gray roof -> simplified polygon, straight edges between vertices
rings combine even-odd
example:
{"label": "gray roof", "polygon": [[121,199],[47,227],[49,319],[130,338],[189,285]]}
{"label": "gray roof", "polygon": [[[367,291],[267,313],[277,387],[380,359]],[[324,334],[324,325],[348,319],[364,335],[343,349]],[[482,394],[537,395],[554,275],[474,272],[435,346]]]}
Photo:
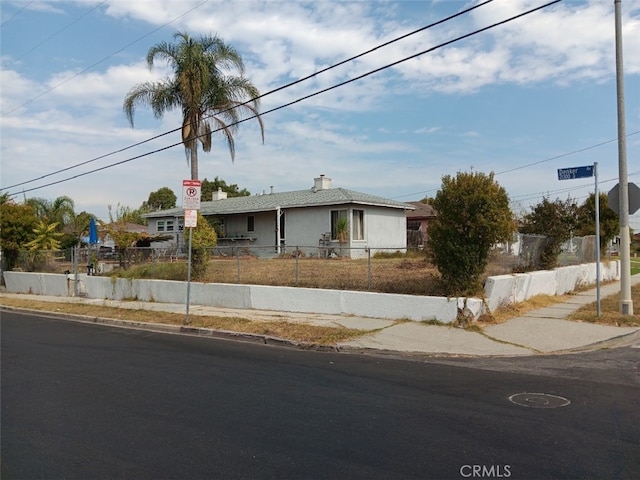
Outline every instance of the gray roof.
{"label": "gray roof", "polygon": [[[416,209],[413,205],[342,188],[331,188],[320,190],[309,189],[296,191],[237,197],[218,200],[201,202],[200,213],[205,216],[216,215],[224,215],[272,211],[278,208],[295,208],[352,204],[368,205],[407,210]],[[181,207],[149,213],[142,215],[148,218],[174,216],[181,216],[185,213]]]}

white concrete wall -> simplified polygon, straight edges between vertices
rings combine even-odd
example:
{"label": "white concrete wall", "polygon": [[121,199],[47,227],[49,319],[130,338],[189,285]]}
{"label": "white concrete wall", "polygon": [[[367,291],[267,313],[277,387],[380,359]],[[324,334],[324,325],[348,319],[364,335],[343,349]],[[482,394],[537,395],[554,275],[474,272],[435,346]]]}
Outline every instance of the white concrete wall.
{"label": "white concrete wall", "polygon": [[[233,308],[369,316],[378,318],[407,319],[418,321],[435,320],[445,323],[451,323],[456,319],[458,299],[348,291],[251,285],[207,284],[192,282],[190,296],[191,304]],[[163,303],[186,303],[186,284],[182,282],[158,280],[134,280],[85,275],[82,280],[86,285],[87,298],[122,300],[133,299]],[[67,292],[66,275],[41,274],[22,272],[4,272],[8,292],[60,296],[71,296],[73,291]],[[50,280],[43,284],[41,275],[50,275]]]}
{"label": "white concrete wall", "polygon": [[[436,320],[445,323],[455,322],[459,312],[471,319],[477,319],[483,312],[482,299],[449,298],[350,291],[252,285],[208,284],[192,282],[190,299],[192,304],[231,308],[369,316],[377,318],[406,319],[417,321]],[[559,295],[572,291],[579,287],[595,284],[595,263],[544,271],[488,277],[485,287],[485,304],[491,312],[503,305],[520,302],[540,294]],[[167,303],[186,303],[186,286],[184,282],[157,280],[136,280],[80,275],[80,279],[88,298],[124,300],[129,299]],[[67,282],[67,275],[21,272],[4,272],[5,283],[9,293],[28,293],[40,295],[73,296],[73,281]],[[620,278],[619,261],[601,262],[601,281],[616,280]]]}
{"label": "white concrete wall", "polygon": [[[487,306],[490,311],[494,311],[501,306],[524,301],[537,295],[561,295],[575,290],[580,287],[595,285],[596,281],[596,263],[556,268],[550,271],[539,271],[522,274],[504,275],[489,277],[485,284],[485,297]],[[620,279],[620,268],[619,261],[600,262],[600,275],[601,281],[611,281]]]}
{"label": "white concrete wall", "polygon": [[69,290],[69,286],[67,280],[67,275],[63,274],[37,273],[21,272],[5,271],[3,274],[7,291],[11,293],[17,293],[41,295],[66,296],[73,296],[73,289]]}

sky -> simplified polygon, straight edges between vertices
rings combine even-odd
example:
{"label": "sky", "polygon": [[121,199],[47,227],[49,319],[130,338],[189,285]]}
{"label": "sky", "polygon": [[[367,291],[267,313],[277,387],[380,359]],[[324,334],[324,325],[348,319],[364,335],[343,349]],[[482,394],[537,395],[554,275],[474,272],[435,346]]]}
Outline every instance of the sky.
{"label": "sky", "polygon": [[[234,163],[222,135],[215,135],[211,152],[199,155],[200,179],[217,177],[255,194],[308,189],[320,173],[332,179],[332,185],[401,201],[415,201],[436,195],[444,176],[465,172],[495,173],[495,180],[507,190],[515,214],[527,213],[546,196],[551,200],[572,198],[581,204],[595,188],[594,178],[558,181],[557,169],[598,164],[598,189],[606,194],[619,179],[614,0],[566,0],[472,35],[466,35],[549,3],[545,0],[494,0],[469,12],[261,98],[265,135],[263,144],[256,120],[243,121],[237,134]],[[163,61],[148,69],[145,53],[155,44],[173,41],[178,30],[194,36],[216,34],[240,51],[245,63],[245,74],[264,94],[480,3],[475,0],[357,0],[351,1],[201,0],[1,1],[0,6],[1,51],[0,94],[1,189],[16,199],[72,197],[77,212],[86,211],[108,221],[110,207],[138,208],[152,192],[167,186],[182,200],[182,181],[191,175],[180,137],[181,113],[173,110],[158,119],[144,106],[137,107],[132,129],[122,111],[123,100],[132,87],[143,82],[163,79],[172,73]],[[622,0],[627,180],[640,185],[640,0]],[[282,108],[276,108],[369,73],[374,73]],[[640,231],[639,211],[629,219],[632,229]]]}

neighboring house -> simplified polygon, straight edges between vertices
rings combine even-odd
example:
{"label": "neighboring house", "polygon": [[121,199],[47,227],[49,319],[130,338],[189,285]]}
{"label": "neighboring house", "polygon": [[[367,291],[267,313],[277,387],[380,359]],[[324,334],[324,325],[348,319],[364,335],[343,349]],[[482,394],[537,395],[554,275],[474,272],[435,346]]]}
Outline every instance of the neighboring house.
{"label": "neighboring house", "polygon": [[[202,201],[200,212],[205,217],[213,217],[218,226],[218,246],[245,246],[254,254],[260,256],[273,256],[286,251],[291,252],[297,248],[306,255],[312,256],[345,255],[353,258],[366,256],[366,247],[373,252],[402,250],[406,248],[406,211],[413,209],[412,205],[342,188],[331,188],[331,179],[322,175],[314,180],[314,187],[305,190],[228,198],[223,191],[214,192],[212,201]],[[171,243],[179,248],[184,248],[184,210],[179,208],[145,214],[150,235],[171,234],[175,236]],[[336,226],[340,217],[348,220],[349,232],[347,240],[341,245],[338,241]]]}
{"label": "neighboring house", "polygon": [[407,212],[407,242],[410,247],[424,248],[427,241],[428,227],[430,222],[436,218],[436,213],[434,208],[427,204],[420,202],[406,202],[415,207],[415,209]]}

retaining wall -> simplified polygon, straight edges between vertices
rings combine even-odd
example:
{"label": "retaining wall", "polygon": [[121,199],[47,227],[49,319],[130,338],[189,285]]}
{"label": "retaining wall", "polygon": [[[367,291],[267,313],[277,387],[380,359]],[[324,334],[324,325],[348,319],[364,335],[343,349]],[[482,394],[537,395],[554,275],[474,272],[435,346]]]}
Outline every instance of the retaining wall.
{"label": "retaining wall", "polygon": [[[303,288],[250,285],[210,284],[191,282],[189,302],[193,305],[205,305],[230,308],[354,315],[379,318],[406,319],[417,321],[436,320],[445,323],[453,323],[460,314],[471,320],[478,318],[487,308],[492,311],[505,304],[521,302],[539,294],[558,295],[572,291],[579,287],[596,283],[595,263],[559,268],[554,270],[488,277],[485,287],[485,300],[470,298],[451,298]],[[186,303],[186,286],[184,282],[157,280],[134,280],[111,277],[89,276],[82,273],[79,277],[81,292],[89,298],[117,300],[133,299],[163,303]],[[58,296],[74,296],[73,275],[19,272],[3,272],[8,292]],[[620,261],[601,262],[601,281],[620,279]]]}
{"label": "retaining wall", "polygon": [[[560,295],[571,292],[581,287],[596,285],[596,263],[557,268],[549,271],[539,271],[522,274],[504,275],[489,277],[485,284],[485,301],[489,311],[494,311],[501,306],[524,301],[537,295]],[[620,261],[615,261],[600,262],[600,281],[620,280]]]}

